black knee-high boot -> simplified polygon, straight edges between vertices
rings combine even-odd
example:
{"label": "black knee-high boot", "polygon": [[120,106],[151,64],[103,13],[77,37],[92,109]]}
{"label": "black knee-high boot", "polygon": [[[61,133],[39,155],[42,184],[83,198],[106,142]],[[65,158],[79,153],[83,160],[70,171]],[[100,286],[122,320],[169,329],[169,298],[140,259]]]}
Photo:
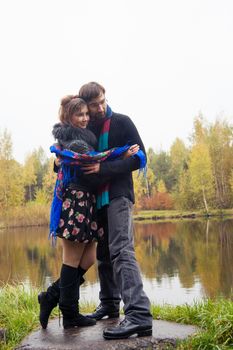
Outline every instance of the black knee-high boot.
{"label": "black knee-high boot", "polygon": [[[38,296],[38,301],[40,305],[40,311],[39,318],[42,328],[46,329],[47,327],[49,317],[53,309],[54,308],[58,305],[60,296],[60,288],[59,286],[60,282],[60,278],[54,282],[51,286],[49,286],[46,292],[41,292]],[[85,280],[84,280],[83,276],[86,272],[86,270],[79,266],[78,269],[78,275],[80,279],[80,285],[84,283]],[[78,297],[79,299],[79,294]]]}
{"label": "black knee-high boot", "polygon": [[64,329],[76,327],[91,326],[96,324],[96,320],[94,320],[80,314],[79,312],[79,308],[78,304],[79,300],[79,296],[80,278],[78,269],[67,265],[63,264],[61,269],[60,282],[60,290],[59,307],[62,313],[63,317],[63,325]]}
{"label": "black knee-high boot", "polygon": [[38,301],[40,305],[40,311],[39,318],[42,328],[46,329],[48,322],[49,317],[52,311],[57,305],[59,301],[60,291],[59,284],[61,279],[57,279],[51,286],[49,286],[46,292],[41,292],[38,296]]}
{"label": "black knee-high boot", "polygon": [[84,277],[83,277],[87,270],[84,269],[80,266],[79,265],[77,269],[78,271],[78,275],[80,279],[80,285],[82,285],[85,281]]}

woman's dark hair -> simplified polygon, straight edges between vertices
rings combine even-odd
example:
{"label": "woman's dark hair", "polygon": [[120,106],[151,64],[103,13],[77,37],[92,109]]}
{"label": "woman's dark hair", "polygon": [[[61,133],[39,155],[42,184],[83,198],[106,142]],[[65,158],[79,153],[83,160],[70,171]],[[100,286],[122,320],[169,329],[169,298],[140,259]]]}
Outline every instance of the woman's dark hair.
{"label": "woman's dark hair", "polygon": [[61,99],[61,103],[59,111],[59,117],[60,121],[64,124],[71,124],[71,118],[75,113],[79,112],[82,107],[85,106],[86,106],[86,102],[81,98],[77,95],[67,95]]}
{"label": "woman's dark hair", "polygon": [[88,103],[93,99],[97,98],[101,93],[105,94],[105,90],[103,86],[96,82],[89,82],[81,87],[79,91],[79,97],[86,101],[86,103]]}

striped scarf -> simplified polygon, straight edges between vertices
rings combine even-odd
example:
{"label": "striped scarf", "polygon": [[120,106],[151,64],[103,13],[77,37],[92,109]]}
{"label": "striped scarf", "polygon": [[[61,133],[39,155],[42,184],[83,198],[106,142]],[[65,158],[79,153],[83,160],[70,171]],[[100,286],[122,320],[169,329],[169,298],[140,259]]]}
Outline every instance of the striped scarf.
{"label": "striped scarf", "polygon": [[[98,146],[98,151],[102,152],[109,149],[108,143],[109,133],[111,120],[112,112],[111,108],[107,105],[107,108],[105,120],[104,120],[100,134]],[[104,206],[109,204],[109,190],[110,184],[106,183],[98,187],[97,202],[97,209],[99,209],[103,207]]]}

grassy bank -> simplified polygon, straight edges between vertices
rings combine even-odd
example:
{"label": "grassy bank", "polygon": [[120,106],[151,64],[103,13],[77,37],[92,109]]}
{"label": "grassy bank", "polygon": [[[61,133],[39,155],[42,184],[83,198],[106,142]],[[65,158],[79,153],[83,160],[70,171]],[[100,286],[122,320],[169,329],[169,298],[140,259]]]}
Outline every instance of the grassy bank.
{"label": "grassy bank", "polygon": [[138,221],[151,220],[156,220],[177,219],[201,218],[220,217],[232,217],[233,215],[233,209],[228,209],[220,210],[212,209],[214,210],[210,210],[207,214],[205,211],[199,210],[188,211],[172,210],[145,210],[135,211],[134,216],[134,220]]}
{"label": "grassy bank", "polygon": [[[207,300],[203,301],[191,306],[186,305],[173,307],[168,305],[160,306],[152,305],[152,313],[154,318],[173,321],[187,324],[191,324],[199,326],[203,332],[198,333],[191,338],[185,341],[179,343],[177,349],[184,350],[195,350],[199,349],[203,350],[214,349],[218,349],[225,350],[233,348],[233,302],[225,299]],[[5,350],[14,349],[28,333],[39,326],[38,317],[39,310],[37,300],[38,289],[29,289],[21,285],[12,287],[7,285],[0,290],[0,328],[7,328],[6,342],[0,343],[0,349]],[[89,312],[93,309],[93,305],[89,304],[81,305],[82,312]]]}
{"label": "grassy bank", "polygon": [[2,211],[0,215],[0,228],[19,227],[35,226],[39,226],[48,225],[49,221],[50,205],[36,204],[32,202],[20,207],[13,208],[10,210]]}

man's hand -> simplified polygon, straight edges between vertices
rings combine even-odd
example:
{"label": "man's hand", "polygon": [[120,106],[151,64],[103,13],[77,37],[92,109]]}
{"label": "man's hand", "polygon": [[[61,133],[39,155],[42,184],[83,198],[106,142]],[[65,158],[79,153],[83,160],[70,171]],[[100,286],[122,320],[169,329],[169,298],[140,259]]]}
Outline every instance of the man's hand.
{"label": "man's hand", "polygon": [[97,173],[100,171],[100,163],[94,163],[90,164],[86,164],[81,167],[82,171],[83,169],[84,174],[88,174]]}

